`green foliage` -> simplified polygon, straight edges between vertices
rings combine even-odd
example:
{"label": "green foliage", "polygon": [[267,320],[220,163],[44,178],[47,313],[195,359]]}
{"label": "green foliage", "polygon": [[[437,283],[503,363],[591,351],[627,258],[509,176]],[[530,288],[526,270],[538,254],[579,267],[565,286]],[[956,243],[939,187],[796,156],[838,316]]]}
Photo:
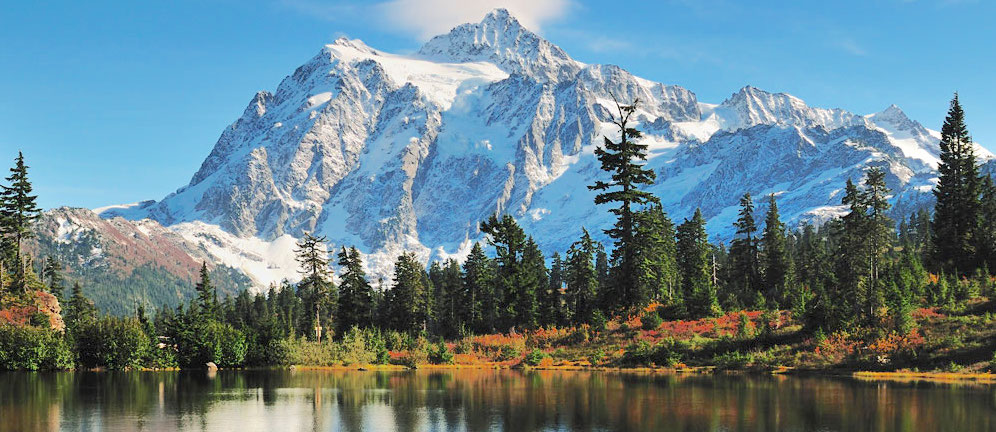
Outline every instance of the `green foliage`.
{"label": "green foliage", "polygon": [[0,370],[58,370],[69,369],[73,367],[73,351],[71,345],[61,333],[47,328],[0,324]]}
{"label": "green foliage", "polygon": [[103,367],[112,370],[122,370],[140,367],[143,359],[147,358],[147,353],[151,348],[150,339],[145,333],[142,325],[135,318],[121,318],[109,316],[105,316],[98,319],[86,322],[73,331],[79,365],[85,368]]}
{"label": "green foliage", "polygon": [[933,234],[933,249],[930,254],[935,269],[957,274],[971,274],[978,265],[975,236],[979,226],[980,216],[980,178],[973,144],[965,123],[965,115],[956,93],[950,104],[949,110],[941,130],[939,174],[938,185],[933,189],[936,201],[932,226]]}
{"label": "green foliage", "polygon": [[545,359],[550,357],[550,355],[543,351],[539,349],[535,349],[529,353],[525,356],[524,361],[527,365],[532,366],[537,366]]}
{"label": "green foliage", "polygon": [[453,364],[454,356],[444,341],[441,338],[438,343],[434,345],[429,354],[429,361],[434,364]]}
{"label": "green foliage", "polygon": [[180,366],[199,368],[212,361],[218,366],[223,368],[238,367],[244,365],[248,349],[246,335],[229,324],[213,320],[190,322],[188,318],[188,322],[176,335],[176,341],[178,348],[178,358]]}
{"label": "green foliage", "polygon": [[612,272],[612,283],[605,288],[614,292],[601,298],[607,300],[603,306],[609,311],[632,309],[641,306],[643,294],[640,290],[639,253],[636,242],[637,206],[660,202],[650,192],[639,190],[640,185],[652,185],[656,177],[653,170],[645,168],[643,162],[647,157],[647,145],[634,141],[641,137],[641,133],[630,125],[630,117],[636,112],[638,100],[629,105],[617,105],[617,117],[612,121],[619,127],[620,139],[617,143],[606,137],[603,146],[595,149],[595,154],[601,164],[602,170],[611,174],[611,181],[598,180],[588,188],[599,192],[595,199],[596,204],[614,203],[619,206],[609,209],[618,219],[613,228],[605,231],[608,236],[616,241],[612,254],[615,265]]}
{"label": "green foliage", "polygon": [[657,312],[647,312],[642,315],[641,320],[641,326],[643,330],[655,330],[659,328],[663,322],[663,320]]}

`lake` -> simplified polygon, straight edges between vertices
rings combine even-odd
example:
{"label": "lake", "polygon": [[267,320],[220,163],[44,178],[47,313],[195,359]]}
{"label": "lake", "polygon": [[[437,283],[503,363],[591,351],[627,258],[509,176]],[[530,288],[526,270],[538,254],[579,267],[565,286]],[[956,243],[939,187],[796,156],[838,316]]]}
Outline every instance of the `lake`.
{"label": "lake", "polygon": [[605,372],[478,370],[402,371],[344,371],[264,370],[256,371],[219,371],[213,376],[201,371],[159,372],[0,373],[0,431],[64,430],[181,431],[219,430],[245,432],[258,431],[466,431],[489,430],[522,431],[611,430],[710,431],[996,431],[996,386],[925,383],[866,382],[845,378],[719,375],[670,375]]}

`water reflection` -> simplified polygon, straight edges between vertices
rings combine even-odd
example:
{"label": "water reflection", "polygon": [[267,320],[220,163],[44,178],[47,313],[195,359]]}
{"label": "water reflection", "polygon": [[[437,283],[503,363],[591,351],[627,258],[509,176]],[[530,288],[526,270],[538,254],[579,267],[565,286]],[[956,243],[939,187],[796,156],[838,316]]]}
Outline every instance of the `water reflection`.
{"label": "water reflection", "polygon": [[603,373],[596,372],[459,370],[407,372],[272,371],[220,371],[213,379],[201,372],[61,373],[0,373],[0,430],[24,431],[35,430],[236,430],[240,432],[284,430],[403,431],[551,430],[772,431],[851,431],[996,430],[996,394],[993,387],[934,384],[871,383],[842,379],[753,376],[680,376]]}

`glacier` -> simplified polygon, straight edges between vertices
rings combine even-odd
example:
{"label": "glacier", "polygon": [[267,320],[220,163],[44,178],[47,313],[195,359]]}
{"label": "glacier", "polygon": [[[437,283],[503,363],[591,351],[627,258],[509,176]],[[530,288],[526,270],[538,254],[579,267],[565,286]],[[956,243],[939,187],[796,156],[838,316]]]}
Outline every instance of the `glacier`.
{"label": "glacier", "polygon": [[[226,128],[190,182],[161,200],[96,209],[101,217],[155,221],[180,236],[213,261],[243,270],[261,287],[283,279],[298,279],[293,253],[295,240],[306,233],[326,235],[332,248],[354,245],[364,253],[369,274],[390,280],[395,256],[412,250],[424,261],[464,256],[482,236],[476,224],[495,212],[512,214],[548,254],[565,251],[585,227],[606,243],[602,230],[614,222],[606,207],[593,205],[594,194],[585,187],[604,176],[592,152],[605,136],[615,139],[617,133],[611,121],[616,101],[641,101],[635,117],[649,147],[647,166],[657,173],[657,182],[646,188],[660,197],[666,211],[677,223],[701,207],[716,242],[731,238],[739,197],[749,191],[764,212],[763,197],[773,193],[789,226],[809,221],[819,223],[842,213],[839,194],[848,178],[858,181],[869,166],[884,167],[898,217],[929,203],[937,175],[939,134],[910,119],[896,105],[868,115],[808,106],[801,98],[745,86],[717,105],[700,101],[692,91],[634,76],[621,67],[577,62],[560,48],[527,29],[505,10],[497,9],[477,23],[464,24],[429,40],[416,54],[401,55],[382,52],[354,39],[338,38],[283,80],[273,92],[259,91],[236,121]],[[978,146],[982,161],[994,156]]]}

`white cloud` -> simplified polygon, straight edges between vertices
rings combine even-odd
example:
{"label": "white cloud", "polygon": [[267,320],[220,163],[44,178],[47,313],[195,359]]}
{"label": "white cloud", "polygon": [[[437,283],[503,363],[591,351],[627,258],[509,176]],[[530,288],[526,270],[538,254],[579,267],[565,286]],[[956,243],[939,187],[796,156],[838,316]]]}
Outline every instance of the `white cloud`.
{"label": "white cloud", "polygon": [[498,1],[478,0],[391,0],[376,5],[375,9],[386,19],[391,27],[413,34],[421,39],[427,39],[439,34],[445,33],[457,25],[470,22],[478,22],[489,12],[497,8],[505,8],[527,28],[538,32],[544,23],[557,19],[565,15],[570,7],[570,0],[502,0]]}

